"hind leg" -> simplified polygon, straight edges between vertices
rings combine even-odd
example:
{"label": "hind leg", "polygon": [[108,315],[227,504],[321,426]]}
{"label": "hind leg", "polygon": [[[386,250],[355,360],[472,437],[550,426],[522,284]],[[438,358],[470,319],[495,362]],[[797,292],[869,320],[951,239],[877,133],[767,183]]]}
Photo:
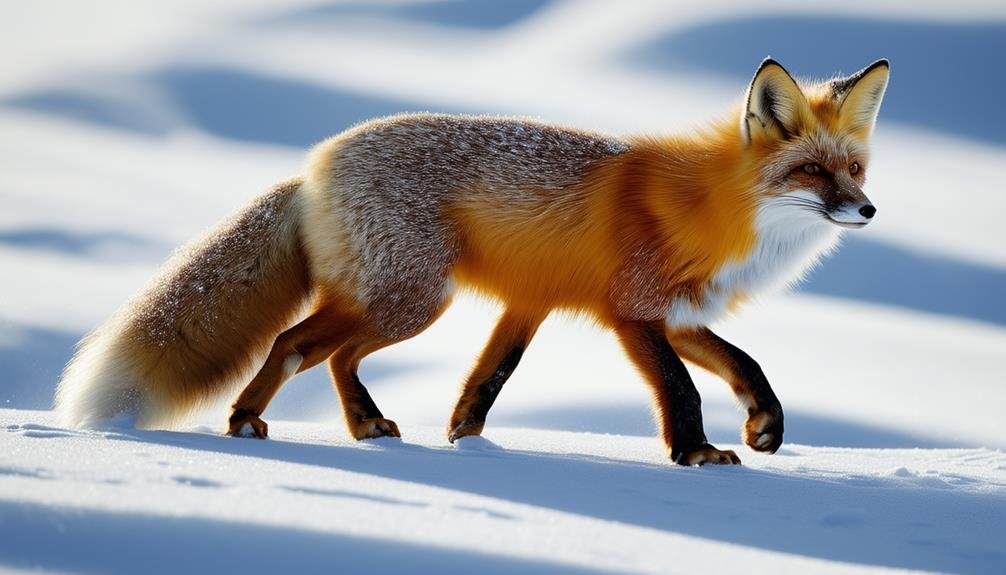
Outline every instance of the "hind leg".
{"label": "hind leg", "polygon": [[400,430],[395,422],[385,418],[358,376],[358,367],[363,358],[377,350],[396,342],[392,340],[373,336],[355,336],[329,358],[329,368],[342,405],[347,426],[352,436],[357,439],[371,438],[384,436],[401,437]]}
{"label": "hind leg", "polygon": [[359,320],[340,311],[337,306],[329,304],[319,308],[306,319],[281,334],[276,340],[265,363],[253,380],[242,392],[234,404],[227,434],[235,436],[247,434],[246,425],[251,426],[250,435],[265,439],[269,428],[260,416],[283,383],[295,374],[310,368],[324,360],[349,339],[359,326]]}
{"label": "hind leg", "polygon": [[386,436],[401,437],[400,432],[396,423],[384,416],[359,378],[358,373],[359,364],[368,355],[380,349],[413,337],[423,331],[443,313],[450,301],[449,295],[427,307],[422,313],[413,315],[407,329],[383,329],[373,323],[366,329],[362,329],[334,353],[329,360],[330,371],[342,405],[347,426],[352,436],[357,439]]}

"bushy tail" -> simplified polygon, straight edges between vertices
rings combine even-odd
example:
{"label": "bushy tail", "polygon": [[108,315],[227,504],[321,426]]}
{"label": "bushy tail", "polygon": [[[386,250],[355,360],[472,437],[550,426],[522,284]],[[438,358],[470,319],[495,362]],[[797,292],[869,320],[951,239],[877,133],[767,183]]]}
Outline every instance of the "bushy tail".
{"label": "bushy tail", "polygon": [[203,239],[176,252],[156,279],[105,323],[82,340],[64,372],[55,395],[56,408],[65,426],[89,426],[122,414],[131,417],[138,427],[161,428],[177,424],[186,414],[250,379],[277,335],[298,319],[311,295],[309,271],[301,240],[298,190],[303,182],[298,179],[280,184],[225,221]]}

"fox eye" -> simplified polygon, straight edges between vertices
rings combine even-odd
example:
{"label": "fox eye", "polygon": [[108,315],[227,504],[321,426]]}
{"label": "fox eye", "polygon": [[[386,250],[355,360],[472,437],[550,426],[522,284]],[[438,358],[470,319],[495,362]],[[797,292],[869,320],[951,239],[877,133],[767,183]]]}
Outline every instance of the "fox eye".
{"label": "fox eye", "polygon": [[851,175],[855,175],[859,173],[860,171],[860,166],[858,162],[853,162],[849,167],[849,172]]}
{"label": "fox eye", "polygon": [[818,175],[821,171],[821,166],[816,163],[803,164],[802,168],[805,173],[812,175]]}

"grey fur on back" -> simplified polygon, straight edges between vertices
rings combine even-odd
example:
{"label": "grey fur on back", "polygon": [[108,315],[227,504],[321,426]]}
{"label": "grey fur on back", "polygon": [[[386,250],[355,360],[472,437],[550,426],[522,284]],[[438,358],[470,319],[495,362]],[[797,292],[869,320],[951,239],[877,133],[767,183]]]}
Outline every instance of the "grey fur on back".
{"label": "grey fur on back", "polygon": [[[356,275],[362,298],[377,324],[388,327],[390,337],[401,337],[422,328],[440,308],[450,288],[448,279],[462,240],[446,222],[443,211],[460,201],[484,201],[503,210],[517,209],[533,213],[554,204],[576,201],[574,187],[581,182],[587,168],[599,160],[626,152],[629,146],[622,140],[525,119],[427,114],[406,114],[364,123],[317,146],[308,180],[324,189],[324,201],[346,230],[352,270]],[[410,321],[392,326],[391,314]]]}

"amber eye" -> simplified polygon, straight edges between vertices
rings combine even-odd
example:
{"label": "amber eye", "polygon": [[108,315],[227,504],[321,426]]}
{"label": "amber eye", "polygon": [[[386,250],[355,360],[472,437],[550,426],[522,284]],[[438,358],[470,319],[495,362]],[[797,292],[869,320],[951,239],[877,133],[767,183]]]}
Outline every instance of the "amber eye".
{"label": "amber eye", "polygon": [[810,163],[803,165],[803,171],[808,174],[812,175],[816,175],[820,173],[821,169],[820,165],[813,163]]}
{"label": "amber eye", "polygon": [[849,172],[851,175],[855,175],[859,173],[860,171],[860,166],[858,162],[853,162],[849,167]]}

